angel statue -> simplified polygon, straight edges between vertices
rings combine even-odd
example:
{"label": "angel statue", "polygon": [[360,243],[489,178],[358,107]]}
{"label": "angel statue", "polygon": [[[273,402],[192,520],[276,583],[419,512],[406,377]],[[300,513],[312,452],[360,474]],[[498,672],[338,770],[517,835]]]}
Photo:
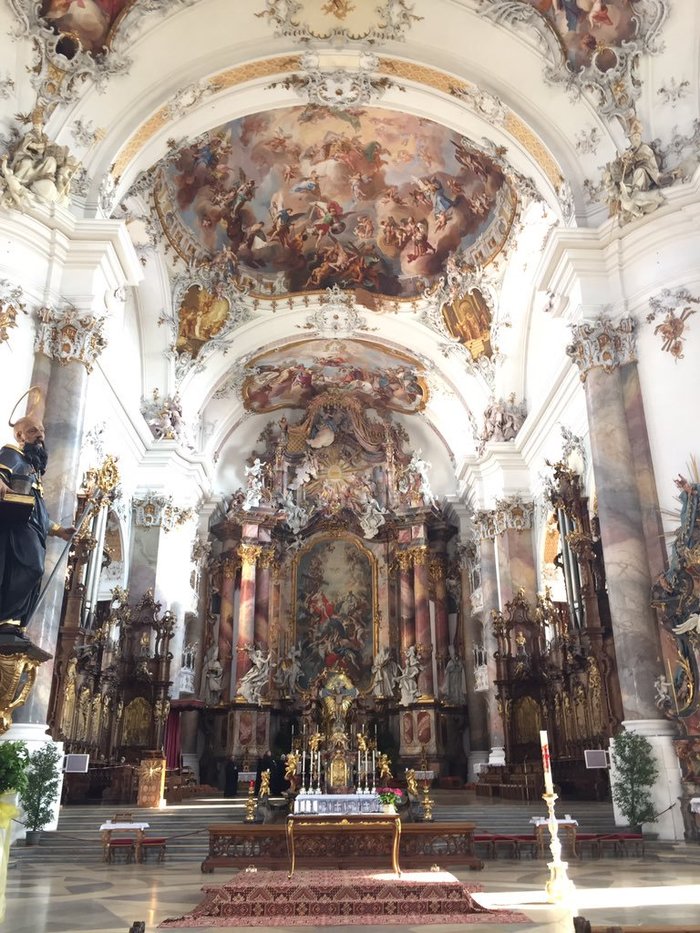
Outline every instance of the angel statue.
{"label": "angel statue", "polygon": [[287,754],[285,761],[285,772],[284,776],[286,780],[292,781],[298,772],[299,762],[299,754],[292,752]]}
{"label": "angel statue", "polygon": [[380,753],[377,766],[379,773],[379,780],[389,780],[393,779],[393,775],[391,771],[391,763],[388,755],[384,753]]}
{"label": "angel statue", "polygon": [[419,797],[419,790],[417,782],[415,770],[413,769],[408,769],[405,774],[408,794],[411,797]]}
{"label": "angel statue", "polygon": [[261,778],[260,787],[258,795],[258,798],[268,797],[270,793],[270,779],[271,773],[269,768],[261,773]]}

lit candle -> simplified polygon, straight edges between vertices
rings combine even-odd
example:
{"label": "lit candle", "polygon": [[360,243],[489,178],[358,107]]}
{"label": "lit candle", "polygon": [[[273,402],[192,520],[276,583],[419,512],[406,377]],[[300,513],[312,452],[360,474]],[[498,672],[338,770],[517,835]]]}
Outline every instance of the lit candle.
{"label": "lit candle", "polygon": [[548,741],[548,735],[546,730],[540,730],[540,739],[542,754],[544,779],[545,785],[545,793],[550,795],[554,794],[554,789],[552,777],[551,762]]}
{"label": "lit candle", "polygon": [[358,747],[357,758],[357,785],[359,790],[361,783],[361,753]]}

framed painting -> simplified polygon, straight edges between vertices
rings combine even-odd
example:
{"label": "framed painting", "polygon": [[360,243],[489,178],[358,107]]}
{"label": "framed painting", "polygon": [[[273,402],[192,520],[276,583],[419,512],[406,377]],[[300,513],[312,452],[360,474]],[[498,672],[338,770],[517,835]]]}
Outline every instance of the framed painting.
{"label": "framed painting", "polygon": [[301,648],[301,672],[298,685],[306,690],[323,672],[334,670],[344,671],[359,690],[369,689],[378,628],[376,558],[355,536],[348,534],[326,533],[315,536],[299,553],[295,561],[293,579],[294,583],[293,610],[294,639]]}

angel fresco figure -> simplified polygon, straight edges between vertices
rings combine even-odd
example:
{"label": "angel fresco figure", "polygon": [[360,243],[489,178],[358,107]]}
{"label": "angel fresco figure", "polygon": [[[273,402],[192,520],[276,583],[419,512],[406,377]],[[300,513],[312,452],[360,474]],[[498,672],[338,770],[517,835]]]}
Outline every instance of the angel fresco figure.
{"label": "angel fresco figure", "polygon": [[400,695],[399,704],[408,707],[419,699],[418,676],[420,672],[420,664],[415,646],[409,646],[406,651],[405,662],[404,668],[400,669],[398,683],[400,691]]}

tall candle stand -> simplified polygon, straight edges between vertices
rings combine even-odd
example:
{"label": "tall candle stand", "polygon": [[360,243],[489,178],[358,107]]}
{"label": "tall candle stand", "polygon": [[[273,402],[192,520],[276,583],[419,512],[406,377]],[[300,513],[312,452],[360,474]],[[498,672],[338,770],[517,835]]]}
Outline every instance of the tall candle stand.
{"label": "tall candle stand", "polygon": [[255,822],[255,813],[257,801],[254,795],[254,785],[252,781],[249,784],[248,796],[246,802],[245,822]]}
{"label": "tall candle stand", "polygon": [[562,847],[558,835],[558,825],[555,813],[555,802],[559,797],[553,790],[542,795],[548,809],[548,827],[551,839],[550,844],[550,850],[552,854],[552,861],[547,864],[550,870],[550,876],[545,886],[548,903],[557,903],[571,898],[575,889],[573,883],[567,876],[568,863],[561,860]]}

